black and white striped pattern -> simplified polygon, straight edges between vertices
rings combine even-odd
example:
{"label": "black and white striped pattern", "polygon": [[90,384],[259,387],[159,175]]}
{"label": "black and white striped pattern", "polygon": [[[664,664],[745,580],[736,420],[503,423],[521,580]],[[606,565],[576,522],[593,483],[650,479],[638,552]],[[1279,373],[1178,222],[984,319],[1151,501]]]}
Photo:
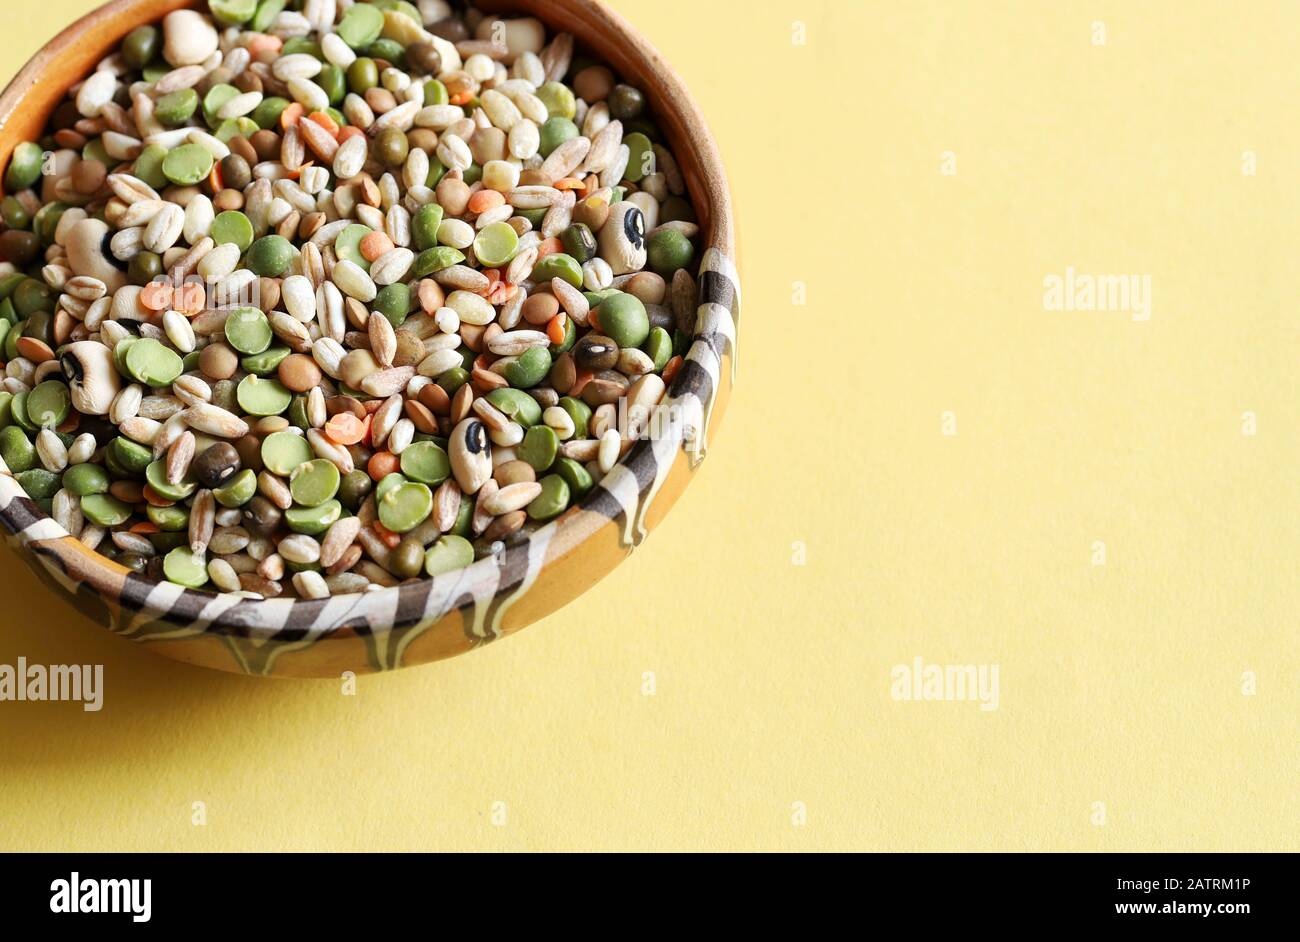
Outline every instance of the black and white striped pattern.
{"label": "black and white striped pattern", "polygon": [[[666,434],[640,440],[576,508],[509,545],[498,557],[480,560],[464,570],[410,584],[318,600],[277,599],[258,601],[192,590],[132,573],[91,554],[31,501],[6,467],[0,474],[0,516],[11,544],[32,554],[25,557],[42,576],[72,596],[81,609],[123,636],[139,641],[179,641],[217,636],[229,651],[230,667],[249,674],[273,675],[281,658],[342,639],[360,638],[371,670],[389,670],[404,666],[407,647],[431,629],[462,632],[460,647],[475,647],[500,637],[507,612],[533,587],[550,560],[553,545],[572,545],[612,523],[624,548],[632,549],[646,538],[646,513],[676,460],[685,460],[693,470],[706,455],[708,427],[719,389],[734,382],[740,290],[735,264],[718,249],[709,249],[701,262],[695,338],[659,410],[673,418],[663,424]],[[730,360],[730,375],[723,376],[724,360]]]}

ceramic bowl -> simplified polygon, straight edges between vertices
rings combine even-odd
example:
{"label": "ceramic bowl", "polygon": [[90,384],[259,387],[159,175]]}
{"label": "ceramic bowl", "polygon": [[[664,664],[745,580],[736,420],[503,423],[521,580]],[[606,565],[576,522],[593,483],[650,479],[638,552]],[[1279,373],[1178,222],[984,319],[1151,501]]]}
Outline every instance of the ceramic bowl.
{"label": "ceramic bowl", "polygon": [[[40,577],[85,615],[170,658],[207,667],[264,676],[326,676],[393,669],[457,655],[514,632],[552,612],[587,589],[627,557],[679,498],[716,432],[732,388],[739,300],[732,208],[722,162],[699,109],[671,67],[625,20],[596,0],[486,0],[479,7],[496,14],[527,13],[575,34],[581,47],[610,65],[623,79],[643,89],[682,170],[702,228],[697,327],[690,351],[665,400],[675,421],[662,423],[659,436],[635,443],[618,466],[574,508],[511,545],[497,558],[481,560],[462,571],[369,592],[317,600],[251,600],[187,589],[139,575],[85,548],[38,508],[9,473],[0,474],[0,519],[6,540]],[[175,8],[200,5],[186,0],[115,0],[77,21],[43,47],[0,95],[0,168],[20,141],[39,139],[48,117],[71,85],[82,79],[136,26],[156,22]]]}

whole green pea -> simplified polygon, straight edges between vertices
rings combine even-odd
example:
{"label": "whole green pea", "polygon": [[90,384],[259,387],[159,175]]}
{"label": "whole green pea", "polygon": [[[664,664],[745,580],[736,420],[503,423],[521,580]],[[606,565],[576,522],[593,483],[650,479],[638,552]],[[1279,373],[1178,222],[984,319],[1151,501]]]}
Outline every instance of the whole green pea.
{"label": "whole green pea", "polygon": [[530,388],[541,382],[549,372],[552,364],[552,356],[546,348],[535,347],[526,351],[513,362],[504,367],[503,376],[514,388],[525,389]]}
{"label": "whole green pea", "polygon": [[326,64],[315,79],[316,83],[325,91],[329,100],[332,105],[339,105],[344,99],[347,92],[347,82],[343,70],[333,64]]}
{"label": "whole green pea", "polygon": [[270,130],[274,129],[282,113],[290,104],[288,99],[276,96],[264,98],[251,115],[252,120],[261,128],[265,130]]}
{"label": "whole green pea", "polygon": [[373,59],[366,57],[359,57],[347,68],[347,86],[352,91],[362,96],[368,90],[377,86],[379,82],[379,73],[377,65]]}
{"label": "whole green pea", "polygon": [[648,337],[650,328],[648,316],[643,302],[633,295],[619,292],[604,299],[595,311],[602,332],[616,342],[620,348],[639,347]]}
{"label": "whole green pea", "polygon": [[146,285],[162,273],[162,258],[154,252],[142,251],[128,262],[128,278],[132,284],[141,286]]}
{"label": "whole green pea", "polygon": [[413,578],[419,576],[425,565],[425,550],[421,542],[413,537],[408,536],[403,538],[389,558],[391,572],[400,579]]}
{"label": "whole green pea", "polygon": [[37,457],[35,448],[23,429],[14,424],[0,430],[0,456],[12,473],[17,474],[37,466]]}
{"label": "whole green pea", "polygon": [[142,69],[156,57],[160,49],[160,43],[161,37],[158,29],[152,26],[145,25],[137,28],[130,32],[123,41],[122,50],[123,57],[128,65],[135,69]]}
{"label": "whole green pea", "polygon": [[395,329],[403,324],[411,310],[411,294],[410,287],[405,284],[397,283],[381,288],[372,304],[373,309],[386,317]]}
{"label": "whole green pea", "polygon": [[23,142],[15,147],[4,181],[6,191],[12,193],[32,186],[40,178],[44,155],[42,148],[37,143]]}
{"label": "whole green pea", "polygon": [[64,472],[63,485],[76,496],[107,493],[110,483],[108,473],[99,465],[86,463],[71,466]]}
{"label": "whole green pea", "polygon": [[454,367],[437,376],[436,382],[449,397],[455,395],[462,385],[469,380],[469,373],[461,367]]}
{"label": "whole green pea", "polygon": [[248,251],[246,261],[247,267],[256,274],[263,277],[279,277],[285,272],[293,261],[294,253],[293,244],[283,237],[278,235],[267,235],[254,242]]}
{"label": "whole green pea", "polygon": [[14,230],[26,230],[32,221],[31,216],[21,202],[12,196],[7,196],[0,203],[0,215],[5,225]]}
{"label": "whole green pea", "polygon": [[641,91],[629,85],[619,84],[614,87],[608,98],[608,104],[611,116],[621,121],[628,121],[641,115],[645,108],[645,97]]}
{"label": "whole green pea", "polygon": [[375,59],[384,60],[400,70],[405,71],[407,62],[405,48],[395,40],[381,37],[375,41],[366,49],[367,55]]}
{"label": "whole green pea", "polygon": [[653,361],[655,373],[661,371],[672,356],[673,345],[671,336],[663,327],[653,327],[641,348]]}
{"label": "whole green pea", "polygon": [[434,152],[429,155],[429,170],[426,180],[426,186],[430,189],[434,189],[446,174],[447,170],[446,166],[440,161]]}
{"label": "whole green pea", "polygon": [[423,251],[434,247],[437,243],[437,233],[444,216],[444,208],[439,204],[435,202],[422,206],[415,214],[412,220],[411,230],[417,249]]}
{"label": "whole green pea", "polygon": [[409,153],[409,140],[407,136],[399,127],[389,126],[380,132],[375,144],[377,159],[390,166],[400,166],[405,162]]}
{"label": "whole green pea", "polygon": [[36,325],[32,324],[24,331],[24,336],[36,336],[48,343],[52,341],[45,335],[50,334],[49,314],[54,311],[56,296],[52,289],[43,282],[33,278],[29,278],[19,285],[12,296],[15,309],[19,317],[32,318],[41,312],[47,316],[40,322],[45,327],[34,334],[27,331],[37,331]]}
{"label": "whole green pea", "polygon": [[37,500],[52,498],[59,489],[60,485],[60,476],[42,468],[33,468],[16,475],[16,479],[30,497]]}
{"label": "whole green pea", "polygon": [[318,43],[306,37],[292,37],[284,42],[280,55],[285,56],[295,54],[305,54],[310,55],[319,60],[324,60],[322,49]]}
{"label": "whole green pea", "polygon": [[547,157],[559,146],[568,140],[578,137],[580,132],[576,125],[569,117],[561,116],[550,117],[543,125],[539,134],[539,152],[543,157]]}
{"label": "whole green pea", "polygon": [[688,267],[692,261],[694,250],[692,243],[684,234],[674,229],[663,229],[654,233],[647,241],[647,252],[648,264],[653,271],[669,280],[676,271]]}
{"label": "whole green pea", "polygon": [[541,86],[536,95],[547,108],[551,117],[563,117],[572,121],[576,114],[576,99],[571,89],[557,81],[550,81]]}
{"label": "whole green pea", "polygon": [[654,172],[655,156],[653,150],[653,144],[645,134],[638,132],[634,132],[626,135],[623,142],[629,149],[629,157],[626,171],[624,175],[625,179],[634,182],[639,182],[647,175]]}
{"label": "whole green pea", "polygon": [[340,484],[337,497],[341,503],[351,511],[357,511],[374,488],[373,482],[365,471],[356,469],[344,476]]}
{"label": "whole green pea", "polygon": [[425,84],[425,89],[424,106],[448,104],[449,100],[449,95],[445,86],[441,81],[435,78],[428,80]]}

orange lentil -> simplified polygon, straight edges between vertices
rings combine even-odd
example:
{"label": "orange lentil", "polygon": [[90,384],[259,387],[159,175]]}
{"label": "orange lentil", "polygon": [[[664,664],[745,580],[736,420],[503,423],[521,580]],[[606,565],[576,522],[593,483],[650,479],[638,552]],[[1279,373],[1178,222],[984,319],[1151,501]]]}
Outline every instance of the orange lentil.
{"label": "orange lentil", "polygon": [[547,323],[546,334],[553,344],[559,345],[564,341],[566,333],[566,315],[563,313],[559,313]]}
{"label": "orange lentil", "polygon": [[364,135],[365,132],[360,128],[354,125],[345,125],[339,129],[338,140],[340,144],[355,136]]}
{"label": "orange lentil", "polygon": [[390,530],[380,522],[376,520],[372,525],[374,532],[389,549],[395,549],[400,543],[402,538],[401,534],[396,533]]}
{"label": "orange lentil", "polygon": [[138,482],[126,480],[114,481],[110,486],[109,492],[112,496],[129,504],[139,504],[142,500],[142,485]]}
{"label": "orange lentil", "polygon": [[372,456],[367,465],[367,472],[373,481],[378,482],[388,474],[400,470],[400,459],[389,451],[379,451]]}
{"label": "orange lentil", "polygon": [[568,177],[560,180],[553,184],[553,188],[561,191],[573,189],[584,189],[585,185],[582,178],[574,177]]}
{"label": "orange lentil", "polygon": [[589,312],[588,317],[588,322],[591,329],[597,332],[601,332],[602,331],[597,318],[597,307],[592,307]]}
{"label": "orange lentil", "polygon": [[671,358],[664,367],[662,371],[662,378],[665,384],[671,383],[682,365],[683,359],[679,354]]}
{"label": "orange lentil", "polygon": [[462,91],[454,94],[449,97],[449,103],[455,105],[463,105],[472,100],[472,94],[468,91]]}
{"label": "orange lentil", "polygon": [[305,108],[300,103],[294,102],[285,108],[280,117],[280,125],[283,131],[287,131],[289,127],[295,125],[305,112]]}
{"label": "orange lentil", "polygon": [[359,249],[363,257],[369,262],[373,262],[395,247],[393,241],[382,231],[372,231],[361,239],[359,243]]}
{"label": "orange lentil", "polygon": [[331,116],[324,112],[317,111],[309,114],[307,119],[317,124],[325,130],[333,137],[337,138],[340,130],[340,127]]}
{"label": "orange lentil", "polygon": [[499,305],[505,303],[509,298],[512,293],[510,289],[514,287],[501,282],[490,285],[486,298],[492,305]]}
{"label": "orange lentil", "polygon": [[500,281],[502,276],[501,271],[497,268],[489,268],[481,270],[483,275],[488,278],[490,283],[494,283]]}
{"label": "orange lentil", "polygon": [[67,418],[60,424],[56,427],[56,431],[64,433],[70,433],[75,431],[79,426],[81,415],[74,410],[71,410]]}
{"label": "orange lentil", "polygon": [[378,410],[385,400],[377,399],[368,399],[363,403],[363,407],[367,414],[371,415]]}
{"label": "orange lentil", "polygon": [[495,359],[491,354],[483,353],[476,357],[471,368],[487,370]]}
{"label": "orange lentil", "polygon": [[149,485],[145,484],[142,488],[141,494],[144,501],[156,507],[165,507],[174,506],[175,502],[164,498],[160,495]]}
{"label": "orange lentil", "polygon": [[220,169],[220,161],[214,163],[213,168],[209,176],[208,181],[213,194],[220,193],[224,188],[223,178]]}
{"label": "orange lentil", "polygon": [[365,435],[365,429],[360,419],[348,412],[340,412],[328,420],[324,430],[327,437],[333,442],[340,445],[353,445],[359,443]]}
{"label": "orange lentil", "polygon": [[373,412],[370,412],[363,421],[363,437],[360,443],[366,447],[370,447],[372,443],[371,435],[373,418]]}
{"label": "orange lentil", "polygon": [[150,521],[143,521],[133,525],[129,528],[129,532],[137,534],[152,534],[160,532],[160,527],[156,524]]}
{"label": "orange lentil", "polygon": [[537,245],[537,259],[539,260],[551,254],[559,253],[563,251],[563,244],[557,236],[544,240]]}
{"label": "orange lentil", "polygon": [[142,288],[139,298],[142,306],[151,311],[160,311],[168,309],[173,301],[174,289],[170,283],[155,281],[147,284]]}
{"label": "orange lentil", "polygon": [[497,191],[488,189],[482,189],[472,195],[467,203],[469,211],[476,214],[481,214],[504,205],[505,199],[503,195]]}
{"label": "orange lentil", "polygon": [[282,40],[278,37],[267,34],[259,34],[249,43],[248,48],[251,55],[255,57],[263,51],[269,51],[277,54],[283,46]]}
{"label": "orange lentil", "polygon": [[184,284],[173,292],[172,301],[176,309],[184,313],[193,315],[202,311],[206,304],[206,293],[202,283],[190,281]]}
{"label": "orange lentil", "polygon": [[21,356],[37,364],[54,359],[55,353],[49,346],[39,339],[31,337],[20,337],[16,342],[16,348]]}

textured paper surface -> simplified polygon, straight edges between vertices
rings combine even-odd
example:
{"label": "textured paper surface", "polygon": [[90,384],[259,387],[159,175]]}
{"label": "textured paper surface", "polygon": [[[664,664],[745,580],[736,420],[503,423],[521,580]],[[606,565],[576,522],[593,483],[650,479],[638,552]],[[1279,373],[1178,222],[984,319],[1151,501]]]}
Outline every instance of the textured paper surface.
{"label": "textured paper surface", "polygon": [[[509,640],[454,661],[363,680],[350,698],[333,682],[266,682],[188,669],[72,618],[7,551],[0,553],[0,662],[104,663],[105,709],[90,715],[74,704],[0,704],[0,847],[7,849],[540,849],[545,848],[1296,849],[1300,401],[1296,251],[1300,243],[1300,39],[1293,8],[1284,3],[890,3],[802,0],[745,4],[616,0],[693,87],[725,154],[739,208],[744,286],[739,384],[723,429],[696,480],[648,544],[576,603]],[[1044,277],[1075,272],[1151,275],[1151,314],[1043,310]],[[899,702],[890,697],[893,665],[998,664],[999,709],[968,702]],[[7,75],[91,1],[6,0],[0,68]],[[190,824],[200,800],[208,823]]]}

